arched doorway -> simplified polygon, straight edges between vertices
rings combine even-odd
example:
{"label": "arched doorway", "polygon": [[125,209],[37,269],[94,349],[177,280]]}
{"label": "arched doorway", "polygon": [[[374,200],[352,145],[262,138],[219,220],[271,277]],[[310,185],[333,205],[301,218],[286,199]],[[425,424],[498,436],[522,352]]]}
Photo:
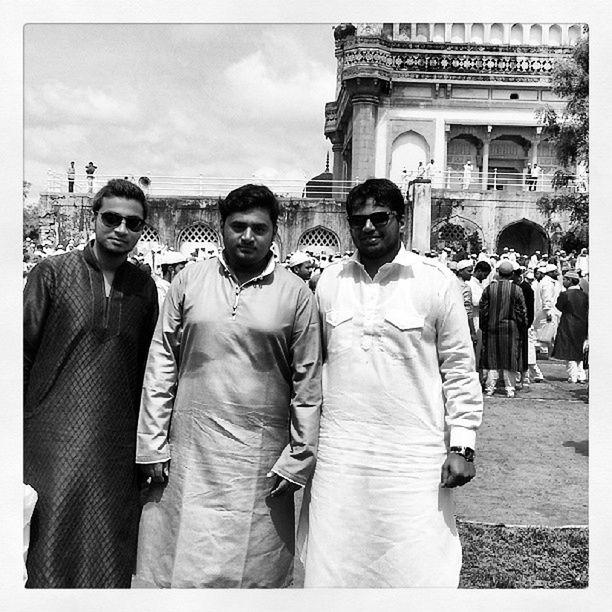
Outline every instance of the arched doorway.
{"label": "arched doorway", "polygon": [[400,185],[402,181],[402,173],[405,168],[410,179],[416,178],[417,170],[420,161],[425,166],[430,158],[430,148],[425,138],[416,132],[411,130],[400,135],[396,138],[392,145],[390,174],[389,179]]}
{"label": "arched doorway", "polygon": [[513,248],[518,253],[525,255],[531,255],[537,250],[543,253],[548,253],[550,241],[544,229],[539,225],[526,219],[521,220],[507,225],[500,233],[497,240],[497,252],[501,253],[504,247]]}
{"label": "arched doorway", "polygon": [[479,253],[483,245],[483,236],[481,228],[471,221],[459,216],[453,216],[449,218],[437,221],[432,227],[430,242],[430,247],[439,251],[445,247],[450,247],[457,251],[464,251],[469,254],[474,253]]}

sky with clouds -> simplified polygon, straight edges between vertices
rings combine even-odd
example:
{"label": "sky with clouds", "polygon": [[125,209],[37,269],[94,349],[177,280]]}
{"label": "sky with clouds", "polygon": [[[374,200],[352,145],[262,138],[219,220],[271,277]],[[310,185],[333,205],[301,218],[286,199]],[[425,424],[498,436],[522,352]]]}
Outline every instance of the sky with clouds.
{"label": "sky with clouds", "polygon": [[335,99],[335,71],[333,28],[331,24],[234,24],[27,24],[24,30],[24,178],[32,183],[32,197],[45,188],[48,168],[63,173],[70,160],[75,160],[78,174],[90,160],[98,166],[98,175],[203,176],[215,177],[310,178],[324,170],[326,154],[332,146],[323,136],[325,103]]}

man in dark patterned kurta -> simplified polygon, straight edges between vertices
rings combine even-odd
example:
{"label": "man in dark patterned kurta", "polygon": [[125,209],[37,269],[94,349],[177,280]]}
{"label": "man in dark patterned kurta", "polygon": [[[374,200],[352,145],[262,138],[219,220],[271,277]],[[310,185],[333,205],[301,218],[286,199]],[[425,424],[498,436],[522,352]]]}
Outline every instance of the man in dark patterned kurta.
{"label": "man in dark patterned kurta", "polygon": [[514,397],[515,389],[516,373],[524,370],[521,338],[528,326],[525,301],[521,289],[512,281],[513,267],[511,261],[503,260],[497,268],[498,279],[492,282],[483,292],[479,313],[483,339],[481,366],[488,370],[484,393],[488,396],[493,395],[498,378],[498,370],[502,371],[507,397]]}
{"label": "man in dark patterned kurta", "polygon": [[117,179],[111,181],[94,196],[95,239],[83,249],[47,258],[31,271],[24,293],[24,481],[38,491],[38,501],[31,523],[31,539],[27,563],[28,587],[38,588],[103,587],[129,587],[133,570],[138,519],[138,491],[135,468],[136,426],[144,366],[158,311],[155,284],[149,276],[125,260],[140,237],[147,211],[144,193],[132,183]]}

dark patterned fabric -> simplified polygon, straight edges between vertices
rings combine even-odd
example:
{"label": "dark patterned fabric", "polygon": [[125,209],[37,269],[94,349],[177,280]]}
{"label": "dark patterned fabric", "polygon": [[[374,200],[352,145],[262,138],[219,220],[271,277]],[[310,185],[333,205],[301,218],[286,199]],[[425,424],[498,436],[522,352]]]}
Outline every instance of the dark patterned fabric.
{"label": "dark patterned fabric", "polygon": [[125,262],[116,272],[110,296],[106,299],[103,276],[89,244],[84,251],[74,251],[44,260],[31,271],[24,294],[24,481],[38,492],[38,500],[31,524],[31,542],[27,561],[28,587],[40,588],[57,587],[129,587],[133,568],[139,510],[135,466],[135,440],[139,400],[148,348],[157,316],[156,286],[151,278],[131,264]]}
{"label": "dark patterned fabric", "polygon": [[527,326],[521,329],[521,342],[522,360],[523,372],[528,368],[528,328],[532,325],[534,318],[534,313],[535,297],[534,292],[529,282],[524,280],[517,285],[521,288],[525,302],[527,319]]}
{"label": "dark patterned fabric", "polygon": [[569,289],[559,295],[556,306],[561,313],[561,317],[558,328],[554,348],[552,354],[553,358],[575,361],[583,361],[583,345],[588,335],[588,296],[580,289]]}
{"label": "dark patterned fabric", "polygon": [[521,290],[514,282],[507,280],[499,280],[491,283],[484,291],[480,302],[479,317],[480,326],[483,336],[483,342],[480,366],[485,369],[500,370],[524,371],[527,366],[523,361],[522,338],[527,327],[527,318],[525,301]]}

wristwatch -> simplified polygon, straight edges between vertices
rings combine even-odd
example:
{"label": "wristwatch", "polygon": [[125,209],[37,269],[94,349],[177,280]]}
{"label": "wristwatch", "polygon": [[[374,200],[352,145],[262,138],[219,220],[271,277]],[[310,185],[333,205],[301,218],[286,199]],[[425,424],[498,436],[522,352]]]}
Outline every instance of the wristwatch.
{"label": "wristwatch", "polygon": [[468,447],[462,446],[451,446],[447,452],[457,454],[463,457],[468,462],[473,462],[474,460],[475,453],[473,449]]}

